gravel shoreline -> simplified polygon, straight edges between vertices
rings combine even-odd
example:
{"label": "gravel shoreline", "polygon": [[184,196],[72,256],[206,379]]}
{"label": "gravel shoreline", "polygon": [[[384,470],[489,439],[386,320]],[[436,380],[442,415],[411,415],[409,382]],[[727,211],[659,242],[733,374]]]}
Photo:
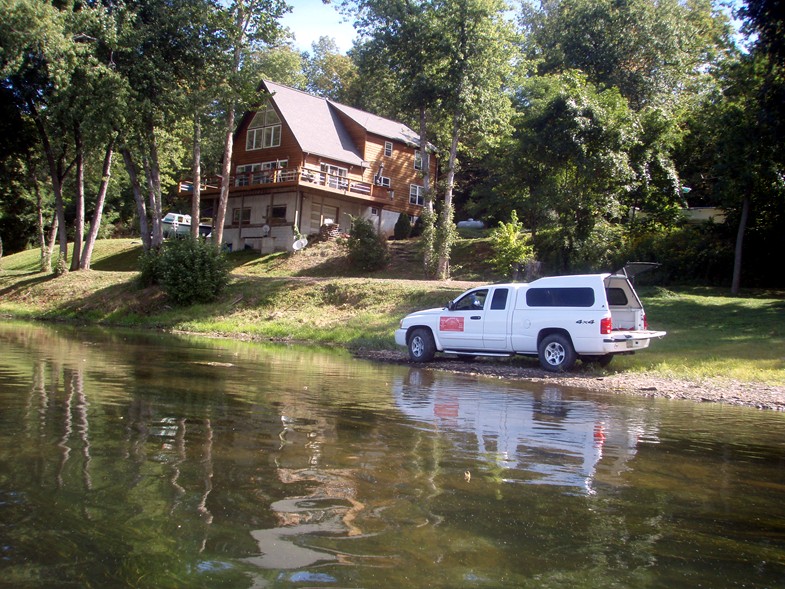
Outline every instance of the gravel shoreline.
{"label": "gravel shoreline", "polygon": [[[756,408],[763,410],[785,411],[785,387],[756,383],[739,382],[726,379],[705,379],[698,381],[669,378],[653,373],[615,373],[603,374],[574,372],[559,374],[550,373],[539,368],[518,366],[505,360],[479,358],[469,362],[447,357],[438,357],[423,367],[450,372],[535,382],[545,382],[590,390],[657,398],[689,400],[696,402],[712,402]],[[389,351],[363,351],[356,354],[361,357],[376,361],[415,366],[405,352]]]}

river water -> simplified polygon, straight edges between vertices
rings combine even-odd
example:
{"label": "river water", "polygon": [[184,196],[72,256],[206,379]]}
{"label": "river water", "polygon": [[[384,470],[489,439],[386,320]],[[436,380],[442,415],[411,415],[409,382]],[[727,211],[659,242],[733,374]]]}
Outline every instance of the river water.
{"label": "river water", "polygon": [[424,368],[384,365],[357,360],[342,351],[119,331],[0,323],[0,586],[19,588],[70,587],[241,588],[292,587],[377,588],[785,587],[785,414],[734,407],[605,395],[573,389],[434,372]]}

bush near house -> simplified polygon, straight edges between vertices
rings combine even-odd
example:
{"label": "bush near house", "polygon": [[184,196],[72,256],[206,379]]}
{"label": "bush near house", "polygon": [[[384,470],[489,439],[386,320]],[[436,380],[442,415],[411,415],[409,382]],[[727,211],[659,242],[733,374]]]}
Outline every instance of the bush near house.
{"label": "bush near house", "polygon": [[145,286],[160,284],[170,301],[175,304],[185,306],[195,303],[211,302],[217,298],[229,282],[229,266],[225,254],[203,239],[195,239],[188,236],[182,238],[168,241],[160,250],[154,250],[140,256],[140,282]]}
{"label": "bush near house", "polygon": [[394,239],[399,240],[408,239],[412,232],[412,225],[410,217],[407,213],[401,213],[398,218],[394,227],[393,235]]}
{"label": "bush near house", "polygon": [[351,231],[348,240],[349,260],[353,268],[365,271],[374,271],[386,267],[390,260],[390,255],[386,238],[378,234],[369,220],[357,217],[352,219]]}

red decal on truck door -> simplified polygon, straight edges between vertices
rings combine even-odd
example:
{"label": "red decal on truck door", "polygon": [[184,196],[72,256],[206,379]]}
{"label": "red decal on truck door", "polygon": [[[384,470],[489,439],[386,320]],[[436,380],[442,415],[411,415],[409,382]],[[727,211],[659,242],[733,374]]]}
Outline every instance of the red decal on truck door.
{"label": "red decal on truck door", "polygon": [[439,327],[440,331],[463,332],[464,330],[464,317],[459,316],[457,317],[440,317],[440,325]]}

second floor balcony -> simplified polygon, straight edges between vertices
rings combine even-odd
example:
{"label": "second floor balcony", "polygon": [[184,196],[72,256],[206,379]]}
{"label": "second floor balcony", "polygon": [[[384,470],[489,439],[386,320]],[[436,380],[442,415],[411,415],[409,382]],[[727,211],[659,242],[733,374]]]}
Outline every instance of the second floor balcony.
{"label": "second floor balcony", "polygon": [[[231,177],[231,191],[235,194],[240,193],[253,189],[292,186],[320,190],[335,194],[346,195],[368,200],[379,202],[392,200],[393,194],[391,188],[352,179],[346,176],[331,174],[306,168],[298,168],[290,169],[285,168],[269,170],[258,170],[240,173]],[[205,196],[220,191],[220,177],[209,177],[201,182],[201,191]],[[193,192],[193,182],[184,180],[180,185],[179,192],[181,196],[186,196]]]}

